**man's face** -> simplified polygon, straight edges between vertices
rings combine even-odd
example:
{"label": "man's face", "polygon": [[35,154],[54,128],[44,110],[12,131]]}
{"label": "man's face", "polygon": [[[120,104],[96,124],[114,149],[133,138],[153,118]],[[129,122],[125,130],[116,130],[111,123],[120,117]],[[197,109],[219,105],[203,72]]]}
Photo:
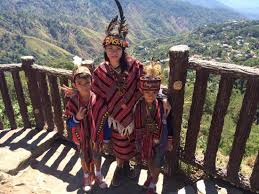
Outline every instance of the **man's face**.
{"label": "man's face", "polygon": [[156,98],[156,97],[158,93],[158,91],[143,91],[142,94],[143,92],[143,96],[145,100],[148,104],[152,104]]}

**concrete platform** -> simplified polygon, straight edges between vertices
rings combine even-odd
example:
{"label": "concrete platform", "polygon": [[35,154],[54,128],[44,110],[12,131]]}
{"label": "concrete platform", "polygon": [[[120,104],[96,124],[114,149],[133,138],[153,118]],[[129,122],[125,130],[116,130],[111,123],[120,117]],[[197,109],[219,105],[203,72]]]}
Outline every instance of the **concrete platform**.
{"label": "concrete platform", "polygon": [[[0,194],[30,194],[34,193],[47,194],[84,193],[81,188],[82,180],[82,172],[79,158],[77,153],[72,144],[57,138],[56,132],[47,132],[46,130],[38,131],[31,129],[19,129],[15,130],[6,130],[0,131]],[[234,188],[228,185],[221,185],[213,180],[201,180],[196,183],[192,182],[189,177],[182,174],[172,178],[169,178],[161,174],[157,186],[157,193],[172,194],[192,194],[196,193],[203,194],[248,194],[245,192]],[[116,164],[112,157],[104,157],[103,162],[102,171],[109,186],[108,189],[102,190],[96,186],[91,193],[100,194],[144,194],[145,192],[141,186],[144,182],[147,175],[147,171],[142,169],[139,176],[134,181],[125,177],[121,186],[116,188],[110,185]]]}
{"label": "concrete platform", "polygon": [[0,131],[0,171],[12,174],[16,173],[27,165],[29,164],[29,160],[31,160],[38,155],[42,154],[45,150],[49,149],[50,145],[54,142],[57,135],[56,131],[50,132],[44,130],[38,131],[34,129],[17,129],[13,130],[4,130]]}

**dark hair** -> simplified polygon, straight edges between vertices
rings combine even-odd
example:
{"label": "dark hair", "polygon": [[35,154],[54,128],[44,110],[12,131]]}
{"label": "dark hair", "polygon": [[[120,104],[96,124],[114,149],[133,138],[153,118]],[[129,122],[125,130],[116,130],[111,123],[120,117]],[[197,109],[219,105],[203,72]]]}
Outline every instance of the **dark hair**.
{"label": "dark hair", "polygon": [[[127,57],[127,53],[126,53],[124,48],[122,48],[122,55],[119,62],[120,63],[121,71],[123,72],[127,72],[128,70],[128,64]],[[111,62],[110,61],[108,57],[106,52],[104,52],[104,55],[105,61]]]}

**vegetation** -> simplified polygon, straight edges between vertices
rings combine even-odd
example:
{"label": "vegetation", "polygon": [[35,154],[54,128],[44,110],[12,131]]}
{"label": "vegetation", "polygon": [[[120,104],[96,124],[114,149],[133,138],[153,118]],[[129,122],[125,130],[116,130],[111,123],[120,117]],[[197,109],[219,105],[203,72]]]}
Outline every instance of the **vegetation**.
{"label": "vegetation", "polygon": [[222,24],[214,25],[216,24],[207,25],[200,27],[191,33],[187,33],[174,36],[168,38],[151,40],[144,41],[140,44],[134,47],[131,51],[136,57],[142,60],[147,60],[154,56],[156,58],[162,60],[167,58],[167,54],[170,47],[176,45],[181,44],[185,44],[190,47],[191,55],[195,55],[197,57],[205,59],[215,59],[219,61],[238,64],[250,66],[258,66],[259,46],[259,39],[258,35],[259,27],[259,21],[243,21],[241,22],[230,22]]}
{"label": "vegetation", "polygon": [[[100,1],[96,0],[89,0],[85,1],[79,0],[58,1],[44,0],[21,0],[17,1],[0,1],[0,42],[1,46],[0,57],[0,63],[11,63],[20,61],[20,55],[34,55],[37,63],[47,64],[55,58],[62,58],[63,62],[71,60],[71,55],[77,55],[86,59],[97,59],[101,57],[101,53],[102,47],[101,43],[104,35],[105,27],[117,11],[115,4],[107,0]],[[198,26],[210,23],[219,23],[233,19],[241,19],[242,17],[230,10],[224,9],[219,10],[215,8],[201,7],[187,2],[177,1],[160,0],[158,5],[158,0],[147,0],[143,1],[133,0],[126,0],[122,2],[130,29],[129,38],[131,44],[137,44],[141,41],[155,37],[167,37],[177,33],[190,31]],[[54,66],[55,62],[49,65]]]}

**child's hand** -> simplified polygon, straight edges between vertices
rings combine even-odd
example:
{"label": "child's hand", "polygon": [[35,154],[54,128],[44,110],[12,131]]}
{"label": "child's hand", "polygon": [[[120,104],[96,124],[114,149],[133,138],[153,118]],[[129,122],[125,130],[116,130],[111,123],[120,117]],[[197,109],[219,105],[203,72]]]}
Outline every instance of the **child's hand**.
{"label": "child's hand", "polygon": [[93,143],[93,151],[98,152],[99,150],[99,145],[97,143]]}
{"label": "child's hand", "polygon": [[173,141],[172,140],[168,140],[167,149],[170,153],[173,149]]}
{"label": "child's hand", "polygon": [[168,100],[167,99],[163,99],[163,108],[165,112],[165,113],[167,117],[171,109],[171,106]]}
{"label": "child's hand", "polygon": [[86,109],[87,108],[81,107],[80,106],[78,113],[76,115],[76,119],[80,121],[81,120],[85,117]]}
{"label": "child's hand", "polygon": [[59,87],[64,93],[66,97],[69,97],[73,95],[73,88],[71,88],[63,84],[63,85]]}

